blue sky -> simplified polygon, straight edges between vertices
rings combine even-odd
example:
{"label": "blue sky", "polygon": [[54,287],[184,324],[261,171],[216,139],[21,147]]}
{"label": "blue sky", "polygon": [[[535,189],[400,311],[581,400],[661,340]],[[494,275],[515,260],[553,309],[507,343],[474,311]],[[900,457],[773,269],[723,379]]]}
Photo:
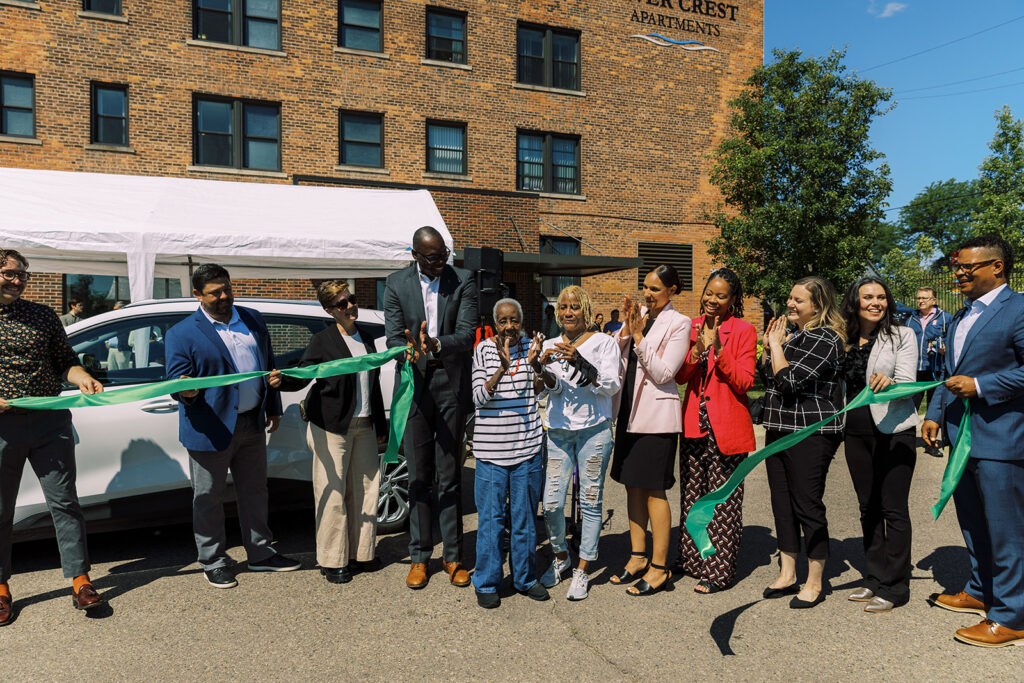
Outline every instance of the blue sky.
{"label": "blue sky", "polygon": [[[903,206],[930,182],[952,178],[963,180],[976,177],[995,130],[994,112],[1007,103],[1017,119],[1024,118],[1024,3],[1020,0],[987,0],[978,3],[959,0],[907,0],[900,2],[861,0],[765,0],[765,59],[771,61],[771,49],[799,49],[807,55],[823,56],[831,49],[847,48],[846,67],[893,90],[896,106],[872,125],[872,146],[885,154],[892,171],[893,191],[888,200],[891,207]],[[885,66],[872,67],[979,32],[1019,17],[1016,21],[926,53]],[[969,79],[979,79],[937,88],[920,89]],[[899,212],[891,211],[886,214],[895,219]],[[987,78],[979,77],[1016,70]]]}

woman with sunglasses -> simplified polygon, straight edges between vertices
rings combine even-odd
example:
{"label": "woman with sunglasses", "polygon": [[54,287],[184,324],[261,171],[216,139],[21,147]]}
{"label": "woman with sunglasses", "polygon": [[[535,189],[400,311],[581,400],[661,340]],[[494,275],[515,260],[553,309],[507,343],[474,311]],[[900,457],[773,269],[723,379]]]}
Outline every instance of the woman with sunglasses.
{"label": "woman with sunglasses", "polygon": [[[331,583],[348,583],[355,572],[376,570],[375,553],[377,506],[379,489],[379,449],[387,440],[387,427],[378,369],[315,380],[303,403],[304,417],[309,422],[307,442],[313,453],[313,485],[315,502],[317,560],[322,575]],[[300,367],[369,354],[376,352],[372,330],[357,322],[358,307],[346,281],[330,280],[318,286],[317,299],[336,322],[312,337],[299,363]],[[308,385],[310,380],[282,376],[281,391],[297,391]]]}

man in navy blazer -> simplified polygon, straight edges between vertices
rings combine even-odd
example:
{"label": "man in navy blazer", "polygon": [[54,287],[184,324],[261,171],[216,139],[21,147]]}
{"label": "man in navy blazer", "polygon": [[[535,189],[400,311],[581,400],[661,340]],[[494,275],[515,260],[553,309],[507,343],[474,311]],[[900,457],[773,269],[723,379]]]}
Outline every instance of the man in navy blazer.
{"label": "man in navy blazer", "polygon": [[953,271],[968,304],[955,315],[946,336],[946,368],[949,378],[930,402],[922,434],[927,443],[937,446],[940,427],[948,444],[954,442],[965,409],[963,399],[970,399],[972,440],[970,458],[954,495],[957,514],[971,562],[971,577],[960,594],[932,594],[932,603],[947,610],[979,614],[986,619],[973,627],[959,629],[954,637],[961,642],[990,648],[1024,643],[1024,295],[1011,290],[1007,283],[1013,268],[1013,252],[1005,240],[991,235],[972,238],[961,245]]}
{"label": "man in navy blazer", "polygon": [[[271,379],[257,378],[236,384],[171,394],[179,403],[179,439],[189,452],[191,481],[194,490],[193,523],[199,561],[211,586],[230,589],[238,584],[229,567],[223,509],[229,469],[233,477],[243,541],[250,571],[291,571],[299,568],[301,563],[276,553],[272,546],[273,537],[267,523],[268,510],[266,432],[271,433],[278,428],[282,409],[278,376]],[[273,369],[274,357],[269,332],[258,311],[235,306],[228,271],[215,264],[202,264],[192,275],[193,294],[201,304],[195,313],[168,330],[165,341],[168,378],[205,377]]]}

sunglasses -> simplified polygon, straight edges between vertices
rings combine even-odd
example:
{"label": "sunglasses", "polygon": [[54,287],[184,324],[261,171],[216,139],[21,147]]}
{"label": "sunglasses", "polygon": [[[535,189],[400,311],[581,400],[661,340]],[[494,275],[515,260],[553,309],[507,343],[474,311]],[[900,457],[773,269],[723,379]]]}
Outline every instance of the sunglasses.
{"label": "sunglasses", "polygon": [[450,255],[450,249],[445,248],[443,252],[439,254],[424,254],[414,250],[413,252],[414,256],[421,258],[431,264],[445,263]]}
{"label": "sunglasses", "polygon": [[328,310],[335,309],[340,311],[344,311],[351,305],[356,305],[356,296],[351,294],[346,297],[343,297],[333,304],[324,307]]}

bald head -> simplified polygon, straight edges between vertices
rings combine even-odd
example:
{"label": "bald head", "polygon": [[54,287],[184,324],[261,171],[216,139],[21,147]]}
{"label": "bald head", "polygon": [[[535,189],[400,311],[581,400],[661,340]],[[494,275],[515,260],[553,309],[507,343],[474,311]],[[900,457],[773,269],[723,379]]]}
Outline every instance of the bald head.
{"label": "bald head", "polygon": [[444,243],[443,237],[439,231],[431,226],[422,226],[414,232],[412,243],[413,249],[421,252],[428,249],[431,246],[435,246],[439,244],[443,249]]}

